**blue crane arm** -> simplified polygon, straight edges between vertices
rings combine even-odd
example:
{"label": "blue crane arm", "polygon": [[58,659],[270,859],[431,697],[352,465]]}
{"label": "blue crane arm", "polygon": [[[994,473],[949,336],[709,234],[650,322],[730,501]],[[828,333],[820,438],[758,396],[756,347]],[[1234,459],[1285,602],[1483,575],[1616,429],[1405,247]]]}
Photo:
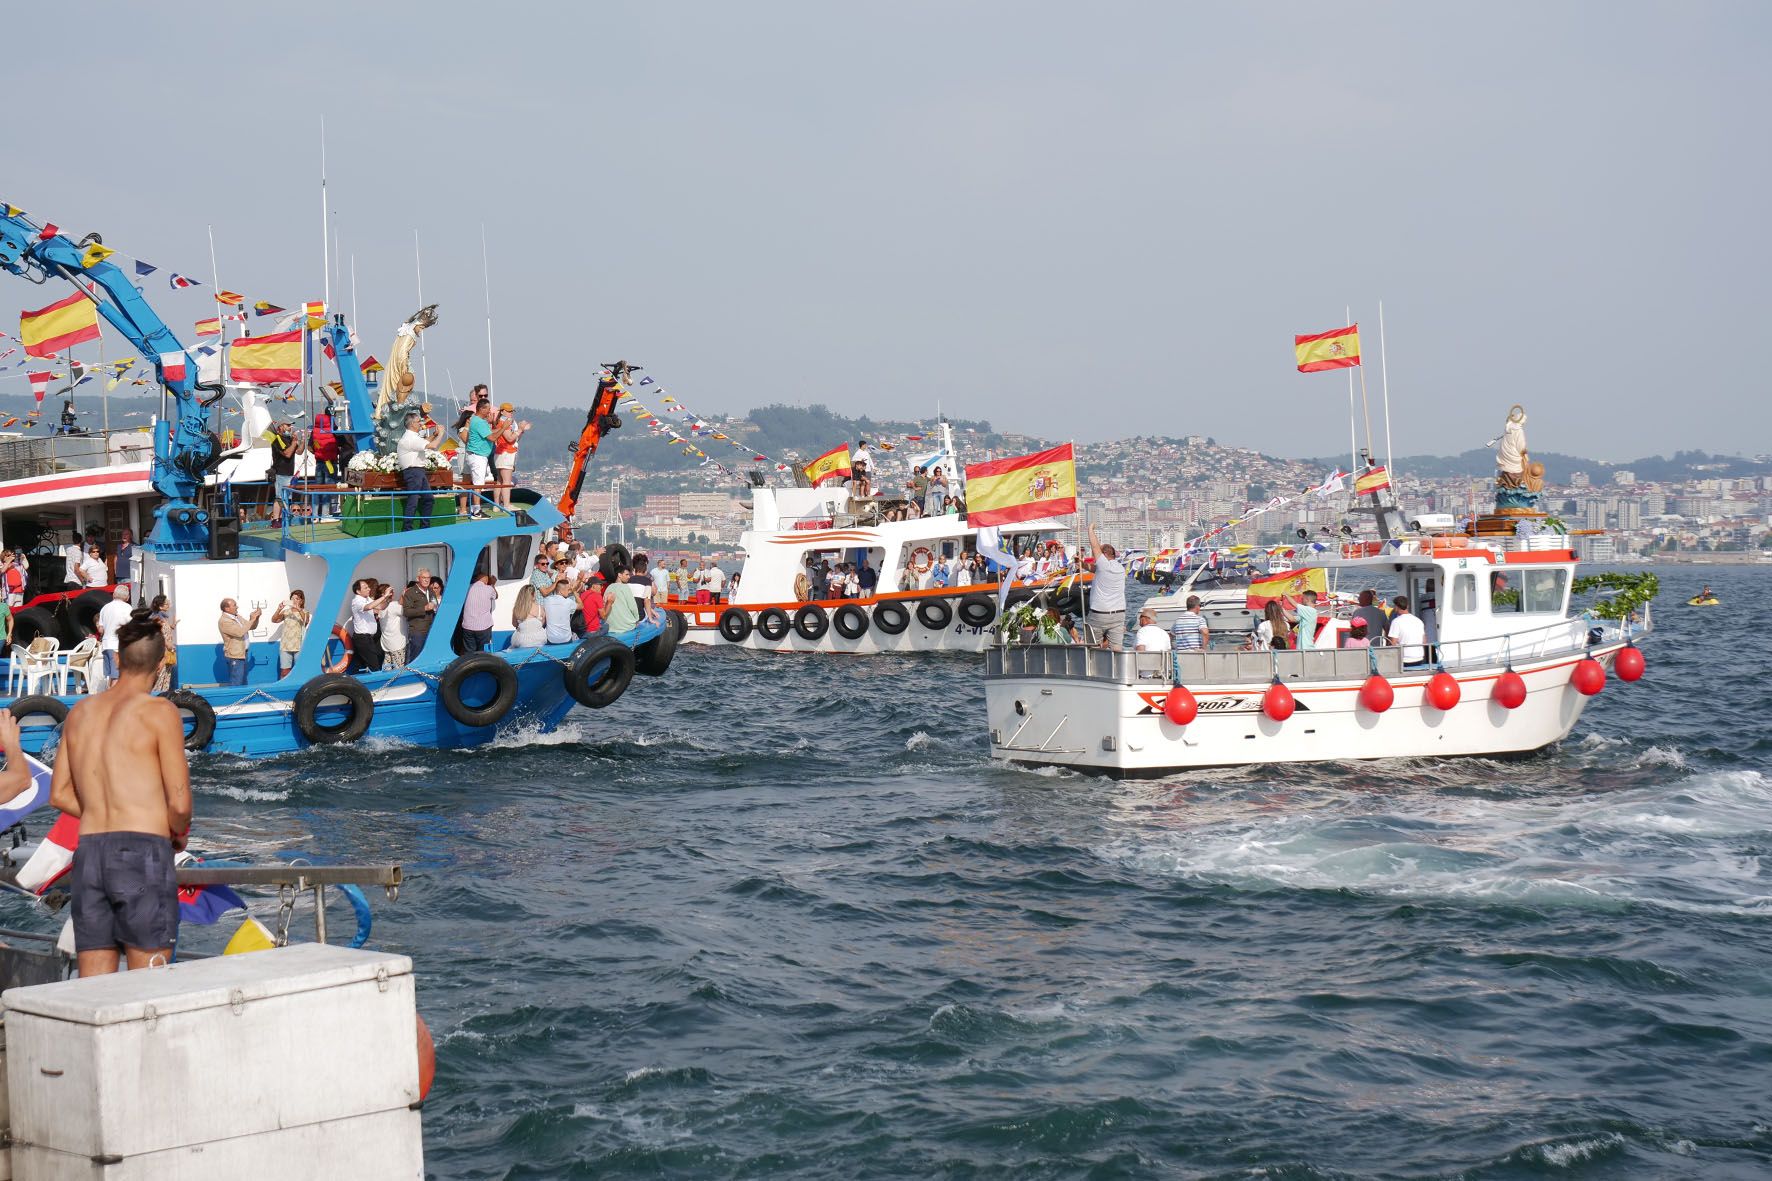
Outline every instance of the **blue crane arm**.
{"label": "blue crane arm", "polygon": [[207,544],[207,515],[195,502],[205,476],[215,468],[220,444],[208,429],[207,403],[201,400],[196,363],[187,355],[183,376],[168,381],[161,356],[186,352],[184,346],[143,297],[130,276],[109,261],[100,260],[86,266],[82,247],[60,233],[49,234],[9,206],[0,212],[0,268],[40,284],[52,277],[64,278],[95,303],[98,312],[152,364],[176,406],[172,421],[159,421],[155,436],[155,460],[150,481],[162,497],[147,545],[163,552],[201,552]]}
{"label": "blue crane arm", "polygon": [[367,393],[367,385],[351,339],[351,334],[344,324],[342,314],[333,317],[322,329],[333,348],[336,363],[349,410],[349,429],[347,433],[353,438],[359,451],[374,451],[373,409]]}

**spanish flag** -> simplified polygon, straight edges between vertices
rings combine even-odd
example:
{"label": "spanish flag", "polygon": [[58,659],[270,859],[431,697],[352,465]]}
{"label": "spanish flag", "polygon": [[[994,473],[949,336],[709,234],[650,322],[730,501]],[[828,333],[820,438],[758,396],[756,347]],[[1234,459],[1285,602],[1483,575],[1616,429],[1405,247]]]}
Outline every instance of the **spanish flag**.
{"label": "spanish flag", "polygon": [[1373,494],[1392,486],[1387,470],[1384,466],[1375,466],[1356,476],[1354,490],[1356,495]]}
{"label": "spanish flag", "polygon": [[229,373],[230,379],[238,382],[271,383],[293,383],[302,380],[303,354],[303,332],[298,330],[259,337],[241,337],[231,347]]}
{"label": "spanish flag", "polygon": [[835,476],[850,476],[852,472],[849,448],[845,443],[814,459],[803,470],[811,485],[815,487],[823,480]]}
{"label": "spanish flag", "polygon": [[1316,591],[1319,596],[1326,596],[1328,592],[1325,568],[1309,567],[1252,580],[1247,590],[1246,605],[1251,610],[1261,610],[1270,601],[1280,601],[1284,606],[1293,607],[1306,590]]}
{"label": "spanish flag", "polygon": [[1312,335],[1294,336],[1298,371],[1307,372],[1360,366],[1360,349],[1357,324]]}
{"label": "spanish flag", "polygon": [[77,293],[38,310],[21,312],[19,336],[27,356],[50,358],[76,344],[100,339],[96,305],[85,294]]}
{"label": "spanish flag", "polygon": [[220,318],[212,317],[202,320],[196,321],[194,328],[197,336],[211,336],[220,335],[222,331]]}
{"label": "spanish flag", "polygon": [[1077,509],[1077,488],[1073,447],[1069,443],[1037,453],[966,466],[966,498],[968,523],[973,526],[1001,525],[1073,514]]}

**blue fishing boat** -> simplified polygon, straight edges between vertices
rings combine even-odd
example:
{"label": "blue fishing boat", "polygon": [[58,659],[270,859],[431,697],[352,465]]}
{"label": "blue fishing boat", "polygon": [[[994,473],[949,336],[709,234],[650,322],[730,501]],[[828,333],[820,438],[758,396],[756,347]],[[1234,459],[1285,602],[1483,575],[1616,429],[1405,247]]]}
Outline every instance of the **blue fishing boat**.
{"label": "blue fishing boat", "polygon": [[[186,716],[188,748],[258,757],[312,746],[384,738],[445,749],[482,744],[515,727],[552,728],[576,705],[600,709],[622,696],[635,674],[664,675],[684,628],[669,612],[617,636],[598,632],[536,647],[512,647],[512,604],[543,547],[567,518],[536,490],[513,488],[505,507],[481,487],[457,486],[444,466],[415,516],[407,517],[409,490],[388,488],[372,469],[351,485],[263,479],[268,453],[255,440],[272,418],[260,392],[228,388],[212,350],[187,351],[124,272],[93,250],[97,235],[75,241],[8,206],[0,219],[0,267],[35,282],[66,280],[155,368],[166,408],[152,429],[0,441],[0,530],[8,547],[30,555],[31,577],[18,606],[1,703],[19,719],[26,749],[36,754],[53,745],[68,709],[96,682],[94,623],[112,590],[92,581],[70,590],[46,520],[76,536],[95,525],[112,536],[141,522],[146,537],[128,568],[108,572],[140,605],[167,596],[175,641],[173,698]],[[404,589],[421,577],[438,592],[430,629],[399,668],[347,670],[344,631],[354,586],[363,578]],[[338,432],[367,456],[389,445],[388,427],[422,404],[416,390],[370,400],[370,388],[343,316],[316,316],[297,330],[311,372],[322,352],[336,364]],[[602,377],[576,452],[572,496],[603,433],[620,424],[613,411],[628,370],[618,362]],[[313,615],[288,670],[282,669],[280,632],[269,622],[299,589]],[[230,600],[247,622],[245,683],[233,684],[222,635],[222,604]],[[487,580],[497,594],[489,642],[460,628],[470,586]],[[242,444],[230,445],[219,428],[219,402],[231,393],[240,400]],[[254,496],[275,504],[278,523],[247,521]]]}

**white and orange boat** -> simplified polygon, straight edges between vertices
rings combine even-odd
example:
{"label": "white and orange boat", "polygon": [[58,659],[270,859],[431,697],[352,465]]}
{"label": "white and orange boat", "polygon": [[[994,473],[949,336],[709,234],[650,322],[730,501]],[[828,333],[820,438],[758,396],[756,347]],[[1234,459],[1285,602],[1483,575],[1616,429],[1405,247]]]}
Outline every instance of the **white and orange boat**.
{"label": "white and orange boat", "polygon": [[1491,756],[1536,751],[1566,738],[1610,672],[1625,682],[1640,678],[1645,664],[1634,641],[1651,629],[1648,603],[1612,619],[1570,609],[1578,562],[1573,550],[1542,548],[1546,538],[1489,537],[1452,545],[1436,539],[1397,539],[1378,555],[1305,559],[1348,585],[1407,595],[1426,628],[1420,647],[1339,647],[1348,620],[1333,619],[1314,650],[1245,651],[1245,635],[1215,630],[1208,650],[1189,652],[1116,652],[1065,645],[1005,645],[988,652],[985,689],[992,755],[1001,760],[1122,775],[1153,775],[1216,766],[1434,756]]}
{"label": "white and orange boat", "polygon": [[[854,498],[846,484],[819,487],[753,487],[752,524],[739,538],[744,557],[735,592],[726,603],[671,602],[687,622],[686,642],[773,651],[869,654],[900,652],[979,652],[991,644],[998,619],[1003,575],[1013,578],[1005,601],[1011,606],[1039,595],[1053,610],[1081,615],[1083,589],[1090,577],[1065,564],[1059,535],[1070,528],[1069,520],[1038,519],[995,530],[971,526],[963,513],[885,520],[896,501],[889,497]],[[812,563],[867,565],[876,575],[875,591],[853,598],[800,599],[795,588]],[[1017,569],[972,582],[955,568],[956,559],[975,552],[989,556],[993,550],[1019,559]],[[943,423],[943,467],[959,476],[950,431]]]}

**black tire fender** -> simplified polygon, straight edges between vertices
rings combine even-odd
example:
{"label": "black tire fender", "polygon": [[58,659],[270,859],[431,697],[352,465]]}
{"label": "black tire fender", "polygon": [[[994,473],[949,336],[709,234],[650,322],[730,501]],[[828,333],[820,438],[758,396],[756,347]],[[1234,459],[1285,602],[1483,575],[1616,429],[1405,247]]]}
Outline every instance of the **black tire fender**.
{"label": "black tire fender", "polygon": [[931,631],[944,631],[953,621],[953,609],[945,599],[940,598],[924,599],[916,608],[916,615],[919,623],[925,628]]}
{"label": "black tire fender", "polygon": [[[323,674],[309,680],[296,692],[292,713],[294,723],[304,739],[315,745],[355,742],[366,733],[373,719],[375,704],[369,689],[354,677],[343,674]],[[351,709],[345,721],[329,727],[318,722],[317,711],[328,699],[342,696]]]}
{"label": "black tire fender", "polygon": [[841,637],[852,640],[858,639],[866,634],[869,624],[869,615],[860,605],[847,603],[838,608],[832,618],[832,625]]}
{"label": "black tire fender", "polygon": [[[615,702],[631,684],[635,669],[635,657],[632,648],[608,636],[595,636],[581,643],[568,658],[564,676],[566,689],[576,702],[588,708],[603,708]],[[606,662],[607,666],[601,676],[594,681],[590,679],[591,670]]]}
{"label": "black tire fender", "polygon": [[23,722],[26,718],[36,715],[47,715],[57,727],[65,722],[70,708],[55,697],[44,695],[28,695],[15,700],[8,707],[15,722]]}
{"label": "black tire fender", "polygon": [[726,608],[719,617],[718,629],[722,637],[733,644],[743,643],[750,635],[755,626],[749,614],[742,608],[734,606]]}
{"label": "black tire fender", "polygon": [[200,751],[208,747],[213,738],[216,727],[216,714],[212,705],[200,695],[187,689],[176,689],[162,695],[182,713],[190,715],[190,728],[184,740],[184,746],[187,751]]}
{"label": "black tire fender", "polygon": [[815,603],[808,603],[797,610],[793,618],[793,627],[800,636],[810,642],[815,642],[823,637],[829,629],[830,623],[828,614],[823,606]]}
{"label": "black tire fender", "polygon": [[996,618],[997,612],[995,599],[982,593],[963,597],[958,606],[957,613],[961,622],[968,626],[980,628],[988,627]]}
{"label": "black tire fender", "polygon": [[903,604],[895,601],[885,601],[876,605],[873,612],[873,623],[883,634],[895,636],[901,634],[908,629],[910,621],[910,613]]}
{"label": "black tire fender", "polygon": [[[451,662],[439,676],[437,690],[440,702],[450,717],[464,726],[483,727],[494,725],[504,717],[516,703],[519,691],[517,670],[505,659],[493,653],[477,652],[462,655]],[[495,690],[491,699],[481,706],[471,706],[462,699],[462,687],[469,677],[489,674],[495,682]]]}
{"label": "black tire fender", "polygon": [[666,610],[661,633],[656,637],[636,648],[636,672],[652,677],[664,676],[669,667],[677,649],[681,633],[679,625],[682,616],[676,611]]}
{"label": "black tire fender", "polygon": [[40,636],[61,639],[61,627],[52,611],[44,607],[32,607],[18,610],[13,615],[13,633],[12,644],[25,647]]}
{"label": "black tire fender", "polygon": [[764,609],[756,618],[756,629],[764,638],[774,642],[782,640],[786,636],[792,625],[786,612],[782,608],[772,607]]}
{"label": "black tire fender", "polygon": [[112,592],[95,588],[84,591],[69,602],[69,616],[77,630],[79,640],[91,635],[96,631],[98,614],[113,600]]}

